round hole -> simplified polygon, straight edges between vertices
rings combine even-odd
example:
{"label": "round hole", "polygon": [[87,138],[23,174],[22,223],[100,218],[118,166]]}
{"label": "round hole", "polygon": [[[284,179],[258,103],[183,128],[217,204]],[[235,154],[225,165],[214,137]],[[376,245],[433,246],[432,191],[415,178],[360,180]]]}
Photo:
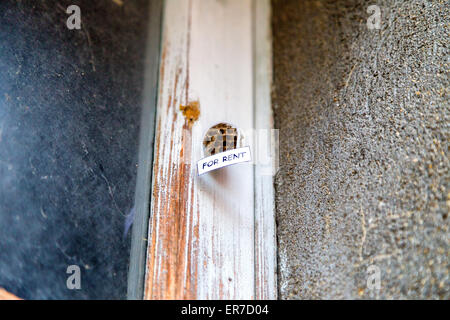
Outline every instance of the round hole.
{"label": "round hole", "polygon": [[208,129],[204,137],[203,142],[204,152],[207,157],[219,153],[237,148],[238,140],[238,130],[231,125],[226,123],[220,123]]}

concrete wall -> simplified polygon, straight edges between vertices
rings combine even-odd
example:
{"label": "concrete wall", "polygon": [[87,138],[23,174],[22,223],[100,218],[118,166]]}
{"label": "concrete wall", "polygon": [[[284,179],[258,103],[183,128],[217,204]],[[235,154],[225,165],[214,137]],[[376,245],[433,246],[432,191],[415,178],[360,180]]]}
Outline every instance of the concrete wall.
{"label": "concrete wall", "polygon": [[[448,43],[449,7],[447,1],[325,1],[273,0],[274,91],[273,96],[276,127],[280,129],[280,170],[276,178],[276,196],[279,254],[279,290],[281,299],[364,298],[433,298],[448,299],[449,207],[449,162]],[[371,3],[381,7],[381,30],[369,30],[365,22],[370,15],[366,11]],[[380,270],[381,290],[367,288],[369,265]]]}

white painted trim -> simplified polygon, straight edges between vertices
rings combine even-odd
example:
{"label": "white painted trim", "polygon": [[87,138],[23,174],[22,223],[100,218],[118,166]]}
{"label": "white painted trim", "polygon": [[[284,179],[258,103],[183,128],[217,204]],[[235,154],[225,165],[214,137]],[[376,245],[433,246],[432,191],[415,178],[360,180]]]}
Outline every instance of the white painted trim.
{"label": "white painted trim", "polygon": [[[270,151],[270,162],[265,165],[258,161],[256,162],[254,175],[255,181],[254,187],[255,207],[255,253],[256,299],[277,299],[277,253],[274,190],[273,178],[278,168],[278,134],[274,131],[271,101],[272,75],[272,57],[271,4],[270,0],[254,0],[254,7],[254,106],[254,123],[257,135],[255,141],[258,146],[268,146],[268,148],[259,148],[258,152]],[[254,156],[259,157],[260,153]]]}
{"label": "white painted trim", "polygon": [[[202,147],[203,135],[209,124],[223,122],[232,123],[244,131],[251,131],[256,123],[260,128],[268,128],[270,117],[255,116],[255,107],[258,114],[270,111],[270,81],[263,80],[270,72],[254,74],[254,70],[264,69],[270,59],[270,52],[255,60],[254,49],[258,50],[257,58],[267,47],[267,41],[260,47],[260,33],[267,34],[271,21],[264,21],[264,30],[259,30],[253,19],[255,14],[269,20],[269,0],[166,0],[164,10],[164,15],[158,103],[157,108],[155,143],[147,267],[144,299],[233,299],[276,298],[274,234],[266,234],[274,231],[273,188],[269,186],[271,180],[255,178],[260,170],[251,163],[241,163],[197,177],[196,162],[202,158]],[[180,110],[180,105],[187,105],[195,100],[200,102],[200,115],[197,121],[192,122],[186,119]],[[252,144],[252,135],[244,135],[246,144]],[[255,81],[265,87],[254,89]],[[256,185],[266,196],[255,190]],[[262,202],[255,206],[254,200]],[[261,262],[256,266],[255,258]]]}

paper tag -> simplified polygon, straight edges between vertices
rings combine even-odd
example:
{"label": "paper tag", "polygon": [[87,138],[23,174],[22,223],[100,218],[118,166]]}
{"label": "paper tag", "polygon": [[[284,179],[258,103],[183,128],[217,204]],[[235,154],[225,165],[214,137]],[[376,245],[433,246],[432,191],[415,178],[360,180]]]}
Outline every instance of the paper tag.
{"label": "paper tag", "polygon": [[201,160],[197,164],[198,170],[198,174],[200,175],[205,173],[211,171],[227,166],[243,162],[251,161],[250,146],[230,150],[214,155],[210,156]]}

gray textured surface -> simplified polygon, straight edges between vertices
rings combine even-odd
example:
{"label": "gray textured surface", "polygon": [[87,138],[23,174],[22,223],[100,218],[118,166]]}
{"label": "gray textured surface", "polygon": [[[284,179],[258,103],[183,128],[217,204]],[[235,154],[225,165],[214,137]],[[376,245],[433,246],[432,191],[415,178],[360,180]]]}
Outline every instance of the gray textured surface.
{"label": "gray textured surface", "polygon": [[[126,298],[130,248],[130,239],[123,237],[125,217],[134,204],[136,179],[139,125],[142,114],[143,97],[152,91],[144,85],[145,49],[149,15],[149,0],[129,1],[121,6],[111,1],[71,0],[60,1],[4,0],[0,2],[0,286],[24,299],[121,299]],[[82,30],[69,30],[66,25],[67,15],[65,10],[70,4],[77,4],[81,10]],[[71,265],[80,266],[81,290],[69,290],[66,284],[68,278],[67,269]]]}
{"label": "gray textured surface", "polygon": [[[448,72],[449,6],[447,1],[375,1],[382,9],[382,30],[368,30],[366,8],[374,1],[281,1],[273,0],[274,63],[274,107],[276,127],[280,129],[280,170],[276,179],[276,197],[279,251],[279,281],[280,299],[365,298],[432,298],[449,299],[449,223],[448,219],[449,201],[448,146],[449,133]],[[366,288],[367,269],[371,264],[380,268],[382,288],[378,291]]]}

